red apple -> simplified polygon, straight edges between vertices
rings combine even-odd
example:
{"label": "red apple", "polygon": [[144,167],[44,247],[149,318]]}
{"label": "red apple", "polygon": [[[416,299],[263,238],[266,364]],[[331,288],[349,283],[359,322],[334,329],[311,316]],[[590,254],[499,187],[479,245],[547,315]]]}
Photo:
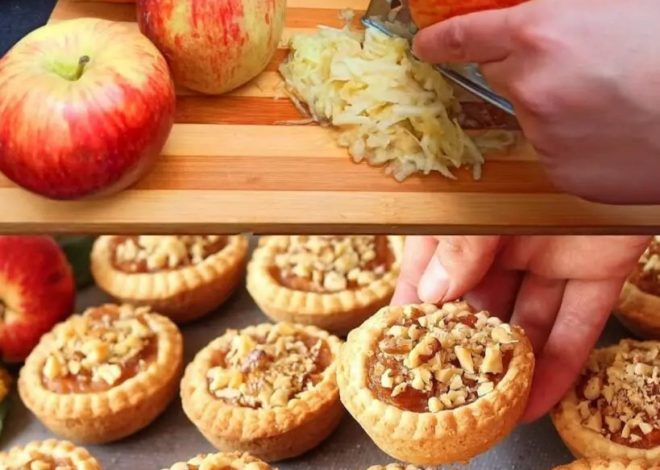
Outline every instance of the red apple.
{"label": "red apple", "polygon": [[504,8],[514,6],[529,0],[407,0],[410,13],[414,23],[419,28],[423,28],[447,19],[453,17],[485,10]]}
{"label": "red apple", "polygon": [[75,286],[74,275],[65,255],[54,240],[50,237],[30,236],[0,236],[0,360],[7,362],[22,362],[38,342],[42,335],[50,330],[56,324],[72,313],[75,301]]}
{"label": "red apple", "polygon": [[221,94],[239,87],[257,76],[268,65],[276,50],[283,31],[285,20],[286,0],[137,0],[138,22],[141,30],[164,54],[170,66],[176,83],[199,92],[209,94]]}
{"label": "red apple", "polygon": [[38,28],[18,42],[0,61],[0,171],[17,184],[33,192],[55,199],[73,199],[114,193],[132,184],[148,171],[160,153],[173,125],[175,106],[175,90],[165,59],[148,39],[126,24],[84,17]]}

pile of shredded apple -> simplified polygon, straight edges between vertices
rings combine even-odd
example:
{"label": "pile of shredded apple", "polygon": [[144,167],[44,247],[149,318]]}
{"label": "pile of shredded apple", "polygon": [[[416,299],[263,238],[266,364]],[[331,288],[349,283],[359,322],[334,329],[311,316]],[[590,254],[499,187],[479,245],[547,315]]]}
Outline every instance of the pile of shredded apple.
{"label": "pile of shredded apple", "polygon": [[416,60],[409,53],[409,43],[406,39],[390,37],[373,28],[361,31],[320,27],[315,35],[294,35],[290,41],[290,56],[280,67],[287,93],[300,110],[315,121],[336,128],[338,132],[338,143],[347,149],[356,162],[366,161],[373,166],[384,166],[399,182],[416,173],[428,174],[434,170],[453,180],[452,169],[470,165],[477,180],[480,176],[484,158],[479,149],[457,122],[460,106],[453,93],[453,89],[432,66]]}

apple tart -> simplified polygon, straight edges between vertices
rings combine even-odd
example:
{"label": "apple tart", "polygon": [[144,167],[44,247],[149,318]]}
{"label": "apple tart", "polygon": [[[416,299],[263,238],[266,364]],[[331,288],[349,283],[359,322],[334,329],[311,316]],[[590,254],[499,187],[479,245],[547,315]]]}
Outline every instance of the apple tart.
{"label": "apple tart", "polygon": [[336,361],[341,341],[316,327],[286,323],[255,325],[239,331],[229,330],[202,350],[188,367],[181,384],[181,392],[184,411],[205,437],[221,452],[242,451],[269,462],[298,456],[318,445],[335,429],[344,413],[336,383]]}
{"label": "apple tart", "polygon": [[551,412],[551,418],[557,430],[571,452],[578,458],[588,457],[638,459],[660,462],[660,393],[660,342],[650,341],[639,342],[627,339],[614,346],[594,350],[575,385]]}
{"label": "apple tart", "polygon": [[6,452],[0,452],[0,470],[101,470],[100,463],[83,448],[78,447],[67,441],[60,441],[52,439],[41,442],[32,442],[24,446],[15,447]]}
{"label": "apple tart", "polygon": [[185,462],[178,462],[166,470],[274,470],[270,465],[246,453],[234,452],[230,453],[202,454],[192,458]]}
{"label": "apple tart", "polygon": [[648,339],[660,339],[660,236],[655,236],[649,246],[641,257],[638,264],[624,284],[619,300],[614,312],[618,319],[632,332],[641,338]]}
{"label": "apple tart", "polygon": [[261,238],[248,266],[247,289],[260,308],[274,321],[287,321],[313,325],[343,337],[380,308],[388,304],[393,294],[400,267],[404,238],[400,236],[269,236]]}
{"label": "apple tart", "polygon": [[531,346],[522,329],[506,324],[482,311],[478,312],[465,302],[451,302],[439,307],[427,304],[385,307],[350,334],[340,353],[337,377],[342,402],[380,449],[395,459],[418,465],[438,465],[467,461],[503,440],[517,424],[526,406],[534,369],[534,357]]}
{"label": "apple tart", "polygon": [[99,287],[113,297],[124,303],[149,306],[179,324],[194,320],[216,309],[231,295],[242,280],[248,251],[248,238],[242,235],[230,236],[211,235],[207,236],[143,236],[102,236],[97,239],[92,250],[91,271]]}
{"label": "apple tart", "polygon": [[148,307],[135,307],[123,305],[106,304],[86,310],[82,315],[74,315],[45,335],[27,359],[20,373],[18,384],[20,396],[25,404],[45,426],[58,436],[75,441],[93,444],[105,443],[121,439],[147,426],[161,413],[176,394],[178,382],[182,372],[183,350],[182,336],[175,324],[165,317],[149,311]]}
{"label": "apple tart", "polygon": [[623,459],[615,459],[611,460],[607,459],[584,459],[578,460],[569,464],[557,467],[553,470],[660,470],[660,466],[646,461],[640,460],[631,461]]}

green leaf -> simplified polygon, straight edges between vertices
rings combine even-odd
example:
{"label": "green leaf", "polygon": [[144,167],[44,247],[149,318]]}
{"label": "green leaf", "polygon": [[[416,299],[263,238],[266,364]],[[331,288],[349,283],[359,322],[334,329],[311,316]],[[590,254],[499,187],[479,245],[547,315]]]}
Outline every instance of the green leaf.
{"label": "green leaf", "polygon": [[4,420],[7,415],[9,407],[9,397],[7,397],[1,402],[0,403],[0,436],[2,435]]}

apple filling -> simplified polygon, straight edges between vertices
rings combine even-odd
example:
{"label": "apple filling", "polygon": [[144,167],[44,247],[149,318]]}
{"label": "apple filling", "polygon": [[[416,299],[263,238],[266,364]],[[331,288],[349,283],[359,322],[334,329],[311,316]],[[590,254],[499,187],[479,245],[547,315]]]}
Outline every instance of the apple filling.
{"label": "apple filling", "polygon": [[389,270],[394,260],[387,236],[283,236],[278,239],[278,251],[274,259],[274,266],[271,273],[280,284],[290,289],[308,292],[328,293],[356,289],[366,286],[383,277]]}
{"label": "apple filling", "polygon": [[0,461],[0,470],[76,470],[76,467],[71,460],[65,457],[56,457],[34,450],[24,450],[17,456],[13,458],[8,462],[4,462]]}
{"label": "apple filling", "polygon": [[638,264],[630,277],[630,282],[634,284],[641,290],[651,295],[660,296],[660,236],[655,236],[649,246],[640,259]]}
{"label": "apple filling", "polygon": [[43,382],[46,388],[57,393],[88,393],[108,390],[141,373],[157,358],[157,335],[150,327],[145,316],[150,310],[146,307],[135,308],[125,305],[107,304],[96,308],[89,309],[81,315],[75,315],[65,322],[56,326],[53,331],[55,347],[45,362],[43,370]]}
{"label": "apple filling", "polygon": [[439,308],[428,306],[405,306],[402,314],[392,318],[388,328],[384,330],[379,338],[376,351],[368,360],[369,388],[380,400],[407,411],[433,413],[466,405],[492,392],[505,374],[512,357],[514,345],[517,341],[513,333],[513,328],[485,312],[476,312],[466,302],[446,303]]}
{"label": "apple filling", "polygon": [[252,335],[230,329],[224,337],[226,349],[217,351],[215,359],[216,365],[207,372],[210,393],[229,404],[252,408],[273,408],[286,406],[289,401],[307,390],[311,389],[322,380],[325,369],[331,364],[332,354],[325,340],[310,336],[289,323],[280,323],[270,327],[267,334],[260,336]]}
{"label": "apple filling", "polygon": [[9,393],[10,388],[12,380],[8,372],[0,366],[0,404]]}
{"label": "apple filling", "polygon": [[172,466],[169,470],[273,470],[268,464],[247,454],[236,453],[219,453],[215,454],[199,455],[185,462],[178,463]]}
{"label": "apple filling", "polygon": [[635,448],[647,449],[660,445],[660,359],[660,342],[639,342],[631,340],[622,340],[616,348],[608,348],[594,351],[581,375],[576,387],[576,393],[579,400],[578,408],[583,426],[619,444]]}
{"label": "apple filling", "polygon": [[115,268],[127,273],[138,273],[155,272],[179,269],[198,264],[222,250],[228,244],[228,237],[215,235],[207,236],[130,236],[114,237],[112,245],[114,256],[112,261]]}

